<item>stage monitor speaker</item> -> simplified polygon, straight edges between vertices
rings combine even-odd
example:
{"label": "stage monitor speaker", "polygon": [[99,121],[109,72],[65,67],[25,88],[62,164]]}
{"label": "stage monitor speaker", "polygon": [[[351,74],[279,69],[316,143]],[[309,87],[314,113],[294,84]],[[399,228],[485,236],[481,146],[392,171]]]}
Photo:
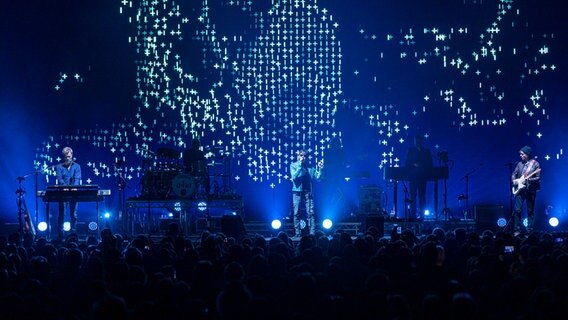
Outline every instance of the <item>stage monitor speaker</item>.
{"label": "stage monitor speaker", "polygon": [[[501,230],[503,230],[506,224],[509,219],[509,217],[505,215],[505,210],[503,205],[474,205],[474,217],[476,220],[476,228],[477,232],[481,233],[486,230],[490,230],[494,232]],[[501,226],[498,225],[498,222],[501,218]]]}
{"label": "stage monitor speaker", "polygon": [[221,230],[226,236],[234,238],[241,242],[247,235],[245,227],[241,215],[224,215],[221,219]]}
{"label": "stage monitor speaker", "polygon": [[384,235],[384,222],[385,220],[383,215],[381,214],[370,214],[365,216],[365,221],[364,225],[365,227],[364,232],[368,231],[370,227],[374,227],[378,230],[378,234],[379,238],[383,237]]}

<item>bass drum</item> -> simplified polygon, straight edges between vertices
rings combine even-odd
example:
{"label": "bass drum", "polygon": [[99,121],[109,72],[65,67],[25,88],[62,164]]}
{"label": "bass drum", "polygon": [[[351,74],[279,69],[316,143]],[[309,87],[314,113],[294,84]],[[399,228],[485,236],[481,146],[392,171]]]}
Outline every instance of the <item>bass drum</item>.
{"label": "bass drum", "polygon": [[189,174],[179,174],[172,180],[172,189],[175,194],[180,197],[185,198],[191,197],[195,193],[196,187],[196,183],[193,177]]}

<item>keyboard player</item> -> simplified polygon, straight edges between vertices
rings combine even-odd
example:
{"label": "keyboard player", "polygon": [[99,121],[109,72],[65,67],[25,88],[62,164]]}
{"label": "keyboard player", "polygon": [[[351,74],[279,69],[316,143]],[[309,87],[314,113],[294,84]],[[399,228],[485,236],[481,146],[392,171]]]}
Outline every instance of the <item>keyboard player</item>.
{"label": "keyboard player", "polygon": [[[73,150],[69,147],[65,147],[62,151],[64,158],[64,162],[55,167],[56,173],[56,183],[59,185],[81,185],[81,166],[77,163],[75,161],[73,154]],[[77,219],[76,213],[77,211],[77,201],[70,201],[68,202],[59,202],[58,229],[58,235],[60,239],[63,239],[63,227],[66,207],[69,211],[71,228],[71,233],[74,233]]]}

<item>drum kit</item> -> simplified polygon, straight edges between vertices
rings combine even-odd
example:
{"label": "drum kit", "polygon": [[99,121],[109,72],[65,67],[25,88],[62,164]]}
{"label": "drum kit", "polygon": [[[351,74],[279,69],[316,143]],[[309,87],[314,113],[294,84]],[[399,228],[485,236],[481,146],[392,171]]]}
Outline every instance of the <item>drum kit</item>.
{"label": "drum kit", "polygon": [[[166,148],[160,148],[155,152],[145,150],[143,164],[144,174],[141,180],[141,198],[148,199],[162,200],[169,199],[194,199],[207,198],[213,196],[221,196],[221,193],[232,192],[230,189],[230,159],[226,153],[214,152],[217,150],[208,150],[204,151],[205,156],[204,160],[198,160],[193,163],[184,165],[182,159],[182,153],[174,149]],[[210,185],[213,181],[214,190],[213,194],[210,194]],[[226,178],[221,181],[222,187],[219,186],[218,177]]]}

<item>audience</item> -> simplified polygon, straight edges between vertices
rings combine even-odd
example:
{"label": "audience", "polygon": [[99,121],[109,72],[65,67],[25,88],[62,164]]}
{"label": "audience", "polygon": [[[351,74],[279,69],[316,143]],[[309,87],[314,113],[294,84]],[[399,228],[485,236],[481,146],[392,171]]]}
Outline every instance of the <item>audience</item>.
{"label": "audience", "polygon": [[101,241],[92,236],[82,242],[75,234],[58,243],[39,239],[21,238],[17,235],[0,236],[0,308],[4,319],[29,319],[35,317],[50,319],[283,319],[561,319],[568,313],[568,245],[559,235],[533,233],[527,237],[516,237],[509,233],[485,231],[480,234],[460,228],[451,231],[435,228],[430,234],[416,235],[408,229],[383,238],[373,226],[364,234],[353,237],[339,230],[329,237],[321,232],[303,237],[295,244],[283,231],[270,240],[256,234],[239,241],[220,233],[205,232],[196,240],[187,239],[173,226],[165,237],[151,237],[140,235],[128,240],[108,230],[101,231]]}

